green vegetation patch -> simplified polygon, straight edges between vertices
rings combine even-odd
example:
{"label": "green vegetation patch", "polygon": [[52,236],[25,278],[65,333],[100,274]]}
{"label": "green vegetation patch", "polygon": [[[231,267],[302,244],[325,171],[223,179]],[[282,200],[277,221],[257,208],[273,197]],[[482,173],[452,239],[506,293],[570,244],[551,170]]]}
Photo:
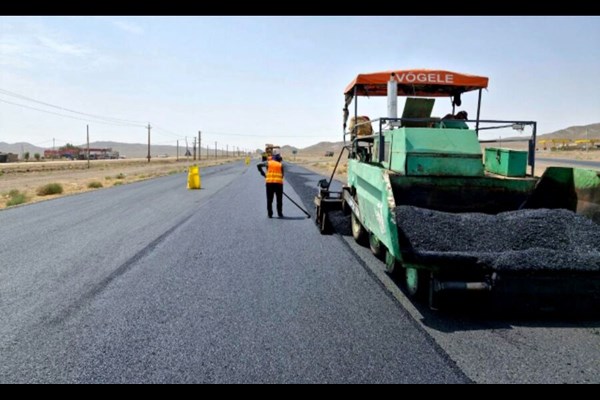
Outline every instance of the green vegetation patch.
{"label": "green vegetation patch", "polygon": [[22,204],[27,202],[27,198],[25,194],[20,192],[17,190],[11,190],[9,193],[9,199],[6,203],[7,208],[8,207],[17,205]]}
{"label": "green vegetation patch", "polygon": [[57,183],[52,183],[45,185],[37,189],[37,194],[40,196],[45,196],[50,195],[59,194],[63,193],[63,188],[61,184]]}
{"label": "green vegetation patch", "polygon": [[101,182],[95,181],[94,182],[90,182],[88,185],[88,188],[93,189],[103,188],[103,184]]}

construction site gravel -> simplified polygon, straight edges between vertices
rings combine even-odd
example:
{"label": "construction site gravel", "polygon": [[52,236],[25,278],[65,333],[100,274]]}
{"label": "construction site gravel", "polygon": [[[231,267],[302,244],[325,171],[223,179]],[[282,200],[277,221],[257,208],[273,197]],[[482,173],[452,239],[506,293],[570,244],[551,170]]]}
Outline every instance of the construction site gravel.
{"label": "construction site gravel", "polygon": [[564,209],[537,209],[510,211],[494,215],[479,213],[466,213],[456,214],[409,206],[400,206],[395,209],[400,240],[407,254],[422,262],[438,263],[442,262],[450,267],[457,263],[481,266],[499,271],[536,271],[551,270],[574,271],[600,271],[600,226],[594,223],[586,217]]}

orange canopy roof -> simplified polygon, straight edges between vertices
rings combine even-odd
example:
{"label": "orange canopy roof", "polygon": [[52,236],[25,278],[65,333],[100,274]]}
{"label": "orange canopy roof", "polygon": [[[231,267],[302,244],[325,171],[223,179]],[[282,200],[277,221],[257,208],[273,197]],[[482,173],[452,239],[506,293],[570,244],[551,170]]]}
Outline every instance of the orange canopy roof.
{"label": "orange canopy roof", "polygon": [[439,97],[444,96],[449,96],[469,91],[488,87],[488,78],[479,76],[469,75],[450,71],[440,70],[412,69],[408,70],[387,71],[365,74],[360,74],[344,89],[344,94],[348,94],[352,95],[356,86],[358,96],[387,96],[387,83],[390,79],[391,74],[393,73],[398,84],[398,95]]}

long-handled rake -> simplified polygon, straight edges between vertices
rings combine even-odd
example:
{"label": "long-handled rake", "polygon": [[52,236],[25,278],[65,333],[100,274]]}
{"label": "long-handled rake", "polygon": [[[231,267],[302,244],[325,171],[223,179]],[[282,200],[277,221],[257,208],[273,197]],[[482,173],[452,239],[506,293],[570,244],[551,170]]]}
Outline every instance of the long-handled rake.
{"label": "long-handled rake", "polygon": [[311,218],[311,215],[304,209],[292,199],[284,192],[283,191],[283,195],[286,197],[295,205],[302,211],[307,215],[307,218]]}

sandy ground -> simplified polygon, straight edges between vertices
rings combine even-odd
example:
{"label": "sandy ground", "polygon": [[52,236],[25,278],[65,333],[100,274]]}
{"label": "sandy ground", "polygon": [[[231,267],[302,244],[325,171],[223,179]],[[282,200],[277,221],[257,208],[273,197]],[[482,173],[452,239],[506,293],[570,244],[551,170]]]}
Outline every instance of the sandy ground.
{"label": "sandy ground", "polygon": [[[296,162],[292,156],[289,160],[310,170],[324,175],[331,176],[337,160],[339,156],[339,152],[333,157],[328,157],[312,155],[304,156],[297,156]],[[335,175],[334,178],[343,182],[347,182],[347,153],[345,152],[341,160]]]}
{"label": "sandy ground", "polygon": [[[94,190],[87,186],[93,182],[99,182],[104,188],[187,171],[189,166],[195,164],[199,164],[201,176],[203,167],[221,164],[235,160],[234,158],[226,159],[212,159],[196,162],[180,158],[179,162],[175,158],[153,159],[149,164],[146,159],[116,160],[97,160],[91,161],[89,170],[87,161],[55,161],[0,164],[0,209],[6,208],[6,202],[10,199],[9,192],[16,190],[25,194],[27,204],[51,198]],[[41,187],[50,183],[58,183],[62,185],[64,191],[62,195],[38,196],[36,192]]]}

